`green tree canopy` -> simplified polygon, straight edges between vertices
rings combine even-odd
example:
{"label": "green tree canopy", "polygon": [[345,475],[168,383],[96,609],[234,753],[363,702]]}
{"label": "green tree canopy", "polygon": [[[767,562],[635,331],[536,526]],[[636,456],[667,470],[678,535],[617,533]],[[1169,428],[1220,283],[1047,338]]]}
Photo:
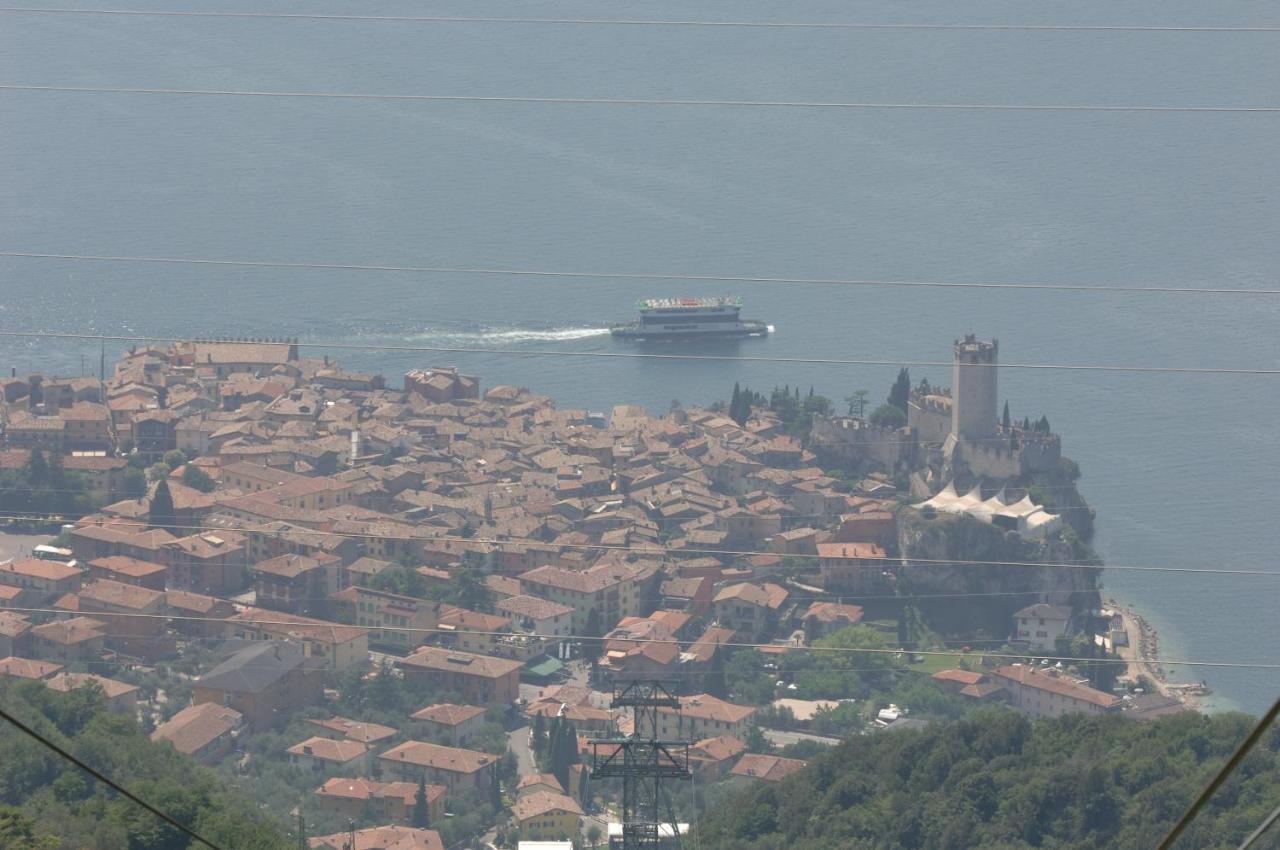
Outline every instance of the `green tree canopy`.
{"label": "green tree canopy", "polygon": [[884,404],[875,409],[869,417],[871,423],[883,428],[894,429],[901,428],[907,424],[906,414],[896,406],[889,404]]}
{"label": "green tree canopy", "polygon": [[182,477],[182,484],[205,493],[212,492],[216,487],[216,481],[199,467],[187,462],[184,467]]}
{"label": "green tree canopy", "polygon": [[[1134,722],[1123,717],[1074,715],[1033,722],[1008,708],[981,708],[964,719],[891,734],[855,735],[813,760],[807,769],[779,783],[757,783],[711,810],[697,827],[697,843],[706,850],[826,850],[833,847],[867,850],[892,847],[1023,850],[1034,848],[1139,850],[1148,847],[1171,826],[1249,730],[1252,719],[1236,714],[1203,715],[1189,711],[1148,722]],[[1201,811],[1180,844],[1190,848],[1234,848],[1271,812],[1280,796],[1280,735],[1270,735],[1256,748],[1211,805]]]}

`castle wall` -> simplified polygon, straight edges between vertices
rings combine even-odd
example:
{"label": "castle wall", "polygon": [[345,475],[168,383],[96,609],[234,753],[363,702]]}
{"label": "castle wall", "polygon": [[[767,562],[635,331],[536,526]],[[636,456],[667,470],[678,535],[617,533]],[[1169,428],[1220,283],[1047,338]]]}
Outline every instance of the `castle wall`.
{"label": "castle wall", "polygon": [[880,428],[862,420],[843,417],[815,417],[810,437],[810,444],[812,448],[831,452],[844,461],[854,464],[869,460],[888,470],[893,470],[900,461],[911,456],[914,450],[914,442],[904,432]]}
{"label": "castle wall", "polygon": [[942,443],[951,431],[952,423],[952,412],[950,406],[942,403],[939,399],[933,396],[917,396],[913,395],[908,403],[908,425],[915,433],[918,440],[923,443]]}

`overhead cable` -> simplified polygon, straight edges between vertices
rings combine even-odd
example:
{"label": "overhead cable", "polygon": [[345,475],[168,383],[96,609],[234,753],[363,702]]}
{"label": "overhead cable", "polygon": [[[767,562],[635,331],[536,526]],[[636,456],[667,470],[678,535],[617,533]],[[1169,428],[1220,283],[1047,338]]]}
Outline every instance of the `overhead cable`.
{"label": "overhead cable", "polygon": [[[1280,663],[1240,661],[1211,661],[1138,657],[1133,659],[1051,656],[1033,653],[1025,654],[981,652],[987,658],[1019,660],[1031,657],[1050,657],[1065,662],[1137,663],[1176,666],[1192,666],[1214,668],[1280,670]],[[81,612],[91,618],[116,616],[120,617],[161,619],[185,622],[205,622],[304,629],[368,628],[350,624],[280,619],[260,619],[241,616],[232,621],[226,618],[120,612]],[[955,657],[957,650],[907,650],[896,648],[864,648],[821,646],[795,646],[779,644],[729,641],[716,641],[717,646],[729,648],[807,651],[811,652],[840,654],[855,653],[900,655],[904,654]],[[414,634],[467,635],[481,637],[499,637],[524,636],[549,640],[600,641],[607,639],[597,635],[524,633],[460,628],[394,626],[387,630]],[[670,638],[634,637],[616,637],[608,639],[637,644],[658,644],[691,645],[699,641]],[[67,614],[64,610],[11,608],[5,610]]]}
{"label": "overhead cable", "polygon": [[[552,357],[765,363],[953,368],[954,362],[898,359],[790,357],[679,354],[498,348],[462,346],[429,346],[316,341],[281,342],[259,341],[260,345],[287,346],[349,350],[497,355],[515,357]],[[965,368],[978,368],[1199,375],[1280,375],[1280,368],[1232,368],[1095,364],[990,363],[967,363]],[[100,341],[178,343],[193,341],[191,337],[144,335],[113,335],[34,331],[0,331],[0,337],[76,339]]]}
{"label": "overhead cable", "polygon": [[99,255],[13,251],[0,251],[0,257],[134,263],[149,263],[260,268],[429,274],[442,274],[577,279],[601,279],[713,283],[871,287],[901,287],[957,289],[1070,291],[1090,293],[1280,295],[1280,288],[1233,288],[1163,285],[1106,285],[1058,283],[1012,283],[805,277],[711,275],[657,273],[566,271],[488,267],[414,266],[405,265],[267,261],[113,255]]}
{"label": "overhead cable", "polygon": [[1269,830],[1280,817],[1280,806],[1277,806],[1264,820],[1239,846],[1238,850],[1248,850],[1260,838]]}
{"label": "overhead cable", "polygon": [[1196,799],[1174,825],[1158,846],[1158,850],[1171,850],[1178,838],[1191,823],[1199,812],[1209,801],[1239,765],[1280,714],[1280,699],[1277,699],[1268,711],[1259,721]]}
{"label": "overhead cable", "polygon": [[0,718],[6,721],[22,732],[94,778],[194,840],[199,842],[212,850],[225,850],[220,846],[168,814],[162,811],[56,744],[19,720],[7,711],[0,707]]}
{"label": "overhead cable", "polygon": [[451,95],[216,89],[191,89],[156,87],[87,86],[0,83],[0,90],[54,93],[123,94],[266,98],[334,99],[347,101],[507,103],[541,105],[750,108],[986,111],[1164,113],[1280,113],[1280,106],[1044,104],[950,103],[938,102],[808,101],[710,99],[576,97],[497,95]]}
{"label": "overhead cable", "polygon": [[[623,552],[644,556],[665,557],[673,555],[713,555],[747,557],[773,555],[801,560],[819,560],[821,555],[809,553],[786,554],[764,551],[693,547],[682,548],[657,546],[592,543],[549,542],[535,538],[506,538],[388,535],[313,529],[279,520],[290,528],[270,531],[226,525],[169,524],[168,528],[188,531],[233,532],[241,534],[257,534],[268,537],[289,534],[347,539],[413,541],[424,544],[445,542],[464,547],[469,544],[482,544],[499,548],[516,546],[532,549],[557,550],[561,549]],[[1253,569],[1220,569],[1205,567],[1146,566],[1075,563],[1044,563],[1032,561],[993,561],[950,559],[885,558],[859,558],[864,561],[881,561],[887,566],[1000,566],[1026,568],[1133,571],[1142,572],[1261,576],[1280,579],[1280,571]],[[33,520],[35,514],[0,514],[0,520]],[[349,522],[360,523],[359,518]]]}
{"label": "overhead cable", "polygon": [[979,24],[884,22],[700,20],[692,19],[636,19],[537,17],[412,15],[384,15],[262,12],[258,11],[193,11],[80,8],[50,8],[0,7],[0,13],[43,15],[78,15],[197,18],[283,19],[379,22],[554,25],[652,27],[737,28],[758,29],[841,30],[974,31],[1019,32],[1142,32],[1271,33],[1280,32],[1280,27],[1260,26],[1197,26],[1029,24]]}

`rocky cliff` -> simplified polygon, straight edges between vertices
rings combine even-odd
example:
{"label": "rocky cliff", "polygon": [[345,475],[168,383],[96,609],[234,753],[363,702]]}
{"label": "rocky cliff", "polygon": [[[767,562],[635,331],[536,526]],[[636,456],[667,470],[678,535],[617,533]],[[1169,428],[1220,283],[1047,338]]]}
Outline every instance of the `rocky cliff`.
{"label": "rocky cliff", "polygon": [[906,507],[898,513],[898,547],[904,564],[898,571],[899,594],[914,599],[935,631],[969,636],[980,630],[996,640],[1011,634],[1013,613],[1031,602],[1043,600],[1084,611],[1099,604],[1100,568],[1069,568],[1042,566],[1036,564],[1098,563],[1071,532],[1051,542],[1031,541],[965,516],[939,515],[931,517]]}

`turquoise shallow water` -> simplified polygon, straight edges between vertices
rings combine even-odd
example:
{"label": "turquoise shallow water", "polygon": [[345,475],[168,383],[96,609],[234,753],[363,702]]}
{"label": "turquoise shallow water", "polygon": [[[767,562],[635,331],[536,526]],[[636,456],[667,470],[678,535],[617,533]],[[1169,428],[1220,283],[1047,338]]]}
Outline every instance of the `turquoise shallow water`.
{"label": "turquoise shallow water", "polygon": [[[0,92],[0,248],[49,252],[597,271],[971,281],[1276,287],[1280,184],[1273,161],[1280,115],[956,112],[392,103]],[[666,29],[5,15],[0,21],[0,81],[43,84],[542,96],[1275,106],[1280,78],[1280,34],[1068,32],[948,32]],[[635,281],[265,270],[1,259],[0,328],[109,333],[283,335],[346,343],[582,351],[627,351],[602,332],[641,296],[732,291],[778,329],[773,339],[699,351],[762,356],[947,360],[951,339],[967,331],[998,337],[1008,362],[1280,367],[1278,298],[648,283]],[[1275,378],[1004,370],[1000,388],[1016,416],[1046,414],[1086,473],[1081,488],[1099,510],[1098,546],[1111,563],[1278,569],[1274,490],[1280,400]],[[575,406],[711,401],[733,385],[809,384],[837,399],[863,386],[882,397],[895,368],[772,363],[549,359],[496,355],[346,351],[343,362],[396,376],[410,366],[452,361],[494,383],[522,383]],[[1276,579],[1109,572],[1106,589],[1138,605],[1158,627],[1166,657],[1276,661],[1280,638]],[[787,4],[786,19],[1276,26],[1273,3],[977,3],[966,7],[930,0],[906,7],[892,2]],[[305,11],[778,19],[778,6],[756,1],[483,3],[312,3]],[[0,339],[0,364],[72,374],[98,358],[94,344]],[[1276,672],[1197,669],[1227,704],[1259,711],[1280,687]],[[236,9],[241,5],[183,0],[179,8]],[[914,369],[913,376],[948,383],[946,369]]]}

